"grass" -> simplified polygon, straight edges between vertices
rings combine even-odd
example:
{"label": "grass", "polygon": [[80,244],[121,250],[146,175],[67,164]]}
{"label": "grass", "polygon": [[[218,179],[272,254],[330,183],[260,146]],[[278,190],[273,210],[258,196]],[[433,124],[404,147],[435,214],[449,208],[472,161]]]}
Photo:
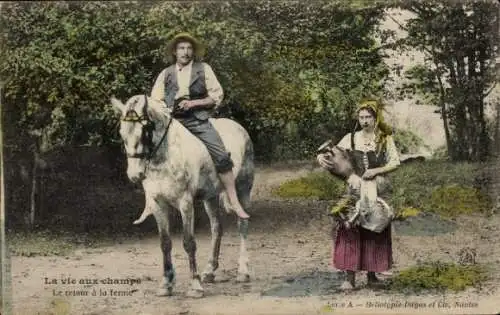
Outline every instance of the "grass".
{"label": "grass", "polygon": [[403,220],[408,218],[418,216],[422,211],[416,208],[412,207],[407,207],[400,209],[397,213],[396,218],[399,219]]}
{"label": "grass", "polygon": [[452,263],[437,262],[428,262],[403,270],[396,276],[392,279],[390,289],[401,291],[412,291],[417,292],[425,290],[440,290],[438,291],[448,290],[456,292],[465,290],[470,287],[477,287],[487,279],[487,269],[482,265],[477,264],[467,265],[459,265]]}
{"label": "grass", "polygon": [[345,191],[345,184],[328,173],[326,172],[313,172],[304,177],[287,181],[272,190],[272,194],[282,198],[316,198],[325,200],[329,200],[339,198]]}
{"label": "grass", "polygon": [[[393,206],[398,217],[402,218],[417,215],[420,211],[433,212],[445,217],[453,217],[464,214],[479,212],[483,213],[490,209],[492,205],[489,197],[479,189],[475,188],[475,181],[480,165],[473,163],[454,163],[442,160],[431,160],[422,162],[415,162],[403,165],[396,171],[387,175],[392,182],[393,190],[389,203]],[[345,184],[325,171],[312,173],[305,177],[288,181],[273,190],[273,195],[285,198],[314,198],[336,200],[345,192]]]}
{"label": "grass", "polygon": [[465,215],[479,212],[486,213],[492,206],[491,200],[478,189],[471,187],[466,187],[451,185],[436,188],[432,193],[428,206],[428,210],[438,213],[442,216],[447,217],[454,217],[460,215]]}
{"label": "grass", "polygon": [[[393,207],[398,210],[409,207],[424,210],[422,211],[433,212],[448,217],[453,217],[464,213],[481,212],[485,211],[489,206],[487,200],[489,198],[474,187],[475,183],[474,180],[477,175],[480,165],[473,163],[453,163],[448,161],[438,160],[432,160],[424,162],[417,162],[401,166],[398,170],[389,176],[393,184],[393,191],[390,202]],[[463,201],[459,208],[456,201]],[[466,202],[464,198],[470,198]]]}

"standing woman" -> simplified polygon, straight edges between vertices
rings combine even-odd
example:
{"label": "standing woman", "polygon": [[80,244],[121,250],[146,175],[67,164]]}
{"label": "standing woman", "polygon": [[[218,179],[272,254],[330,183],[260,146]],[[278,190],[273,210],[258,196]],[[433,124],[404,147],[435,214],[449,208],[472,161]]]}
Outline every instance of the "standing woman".
{"label": "standing woman", "polygon": [[[369,180],[374,179],[396,169],[400,164],[399,156],[392,135],[392,129],[383,121],[381,103],[373,99],[366,99],[359,104],[357,110],[357,125],[361,126],[361,130],[347,134],[336,146],[350,150],[354,157],[354,170],[356,174],[355,179],[350,178],[348,194],[355,194],[357,200],[361,180]],[[375,273],[386,271],[392,267],[392,250],[391,227],[390,223],[381,233],[372,232],[359,226],[350,227],[344,224],[339,224],[334,244],[333,257],[333,264],[337,269],[346,271],[347,276],[341,287],[343,289],[353,289],[355,285],[355,271],[367,271],[368,286],[378,282]],[[329,161],[319,156],[318,161],[323,167],[328,168],[335,167]],[[380,197],[384,198],[383,192],[379,192]]]}

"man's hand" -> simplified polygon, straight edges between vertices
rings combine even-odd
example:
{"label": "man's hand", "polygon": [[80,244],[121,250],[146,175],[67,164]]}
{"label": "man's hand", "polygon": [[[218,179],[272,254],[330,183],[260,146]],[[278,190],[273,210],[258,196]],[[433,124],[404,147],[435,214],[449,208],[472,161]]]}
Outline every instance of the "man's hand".
{"label": "man's hand", "polygon": [[185,111],[186,111],[194,107],[195,105],[193,101],[189,100],[182,100],[178,105],[179,108]]}
{"label": "man's hand", "polygon": [[379,174],[378,173],[375,169],[367,169],[362,176],[362,179],[368,180],[372,179]]}

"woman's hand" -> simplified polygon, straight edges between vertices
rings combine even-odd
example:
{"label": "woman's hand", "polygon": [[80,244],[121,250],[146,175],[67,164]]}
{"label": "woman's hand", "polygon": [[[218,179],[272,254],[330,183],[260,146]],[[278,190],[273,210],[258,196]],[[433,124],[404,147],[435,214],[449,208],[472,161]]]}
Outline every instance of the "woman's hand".
{"label": "woman's hand", "polygon": [[324,154],[320,154],[317,156],[317,160],[318,162],[323,168],[330,169],[334,168],[335,165],[332,163],[327,159],[326,158]]}
{"label": "woman's hand", "polygon": [[375,169],[367,169],[362,176],[362,179],[367,180],[373,179],[373,178],[379,174],[379,172]]}
{"label": "woman's hand", "polygon": [[347,182],[349,186],[356,194],[360,192],[359,191],[361,184],[361,179],[358,175],[354,174],[353,174],[348,177]]}

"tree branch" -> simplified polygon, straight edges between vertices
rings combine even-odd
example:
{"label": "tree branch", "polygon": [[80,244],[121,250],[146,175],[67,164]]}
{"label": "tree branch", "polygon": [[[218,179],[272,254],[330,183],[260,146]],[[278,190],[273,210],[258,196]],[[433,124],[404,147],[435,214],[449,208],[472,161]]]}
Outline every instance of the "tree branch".
{"label": "tree branch", "polygon": [[398,21],[391,15],[389,13],[388,17],[393,21],[403,30],[408,32],[408,29]]}
{"label": "tree branch", "polygon": [[483,94],[483,98],[486,98],[494,89],[497,85],[499,83],[495,82],[494,83],[491,87],[487,92]]}
{"label": "tree branch", "polygon": [[[409,29],[403,25],[392,16],[390,15],[387,16],[398,25],[400,29],[404,31],[409,32]],[[428,53],[432,56],[434,56],[433,51],[424,45],[421,46],[421,47],[424,51]],[[416,12],[414,13],[420,14],[424,13],[422,12]],[[412,12],[411,10],[407,9],[407,10]],[[417,10],[416,7],[415,10]]]}

